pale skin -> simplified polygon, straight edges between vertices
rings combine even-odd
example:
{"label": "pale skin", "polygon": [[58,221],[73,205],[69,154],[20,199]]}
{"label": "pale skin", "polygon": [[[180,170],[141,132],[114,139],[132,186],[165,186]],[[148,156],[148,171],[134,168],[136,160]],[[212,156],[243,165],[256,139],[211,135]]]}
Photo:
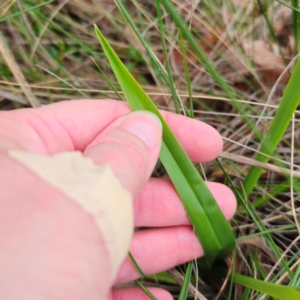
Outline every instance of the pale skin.
{"label": "pale skin", "polygon": [[[169,179],[155,179],[150,177],[158,157],[161,144],[161,128],[159,123],[145,113],[131,114],[127,103],[110,100],[75,100],[50,105],[35,109],[25,109],[8,112],[0,112],[0,293],[0,299],[106,299],[142,299],[150,299],[138,288],[112,289],[113,285],[129,282],[140,277],[128,257],[125,259],[114,282],[109,282],[110,266],[108,256],[100,231],[95,224],[92,217],[61,192],[48,184],[21,164],[8,156],[8,150],[18,150],[36,152],[48,155],[64,151],[81,150],[84,155],[93,159],[96,164],[109,164],[125,189],[133,195],[135,223],[135,227],[148,227],[149,229],[135,232],[131,245],[130,250],[145,274],[153,274],[183,263],[203,255],[202,249],[196,238],[184,209]],[[161,112],[193,162],[206,162],[215,159],[222,149],[222,140],[218,132],[207,124],[170,113]],[[230,189],[220,183],[206,182],[227,219],[232,217],[236,208],[236,201]],[[173,298],[166,290],[151,287],[151,292],[159,299],[167,300]]]}

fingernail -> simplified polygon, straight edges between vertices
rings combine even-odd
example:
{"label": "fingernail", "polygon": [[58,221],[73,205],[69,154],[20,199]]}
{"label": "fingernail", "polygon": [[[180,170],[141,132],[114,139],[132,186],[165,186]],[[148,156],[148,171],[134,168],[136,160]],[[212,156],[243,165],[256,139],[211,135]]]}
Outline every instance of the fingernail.
{"label": "fingernail", "polygon": [[162,137],[162,125],[158,117],[152,113],[145,111],[137,111],[129,114],[121,124],[121,128],[135,135],[139,138],[152,150],[160,141]]}

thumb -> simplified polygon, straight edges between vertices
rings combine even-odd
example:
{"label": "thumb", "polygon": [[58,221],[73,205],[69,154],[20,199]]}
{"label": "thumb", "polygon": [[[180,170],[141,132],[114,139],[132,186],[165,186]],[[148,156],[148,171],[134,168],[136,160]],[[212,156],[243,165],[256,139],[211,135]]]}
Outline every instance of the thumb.
{"label": "thumb", "polygon": [[[144,111],[137,111],[129,114],[118,119],[97,136],[84,152],[84,156],[91,158],[98,165],[109,165],[111,170],[118,179],[120,184],[134,197],[137,195],[151,175],[158,158],[162,140],[162,126],[160,120],[154,114]],[[102,235],[107,247],[112,265],[112,275],[111,279],[114,279],[116,273],[128,250],[133,233],[133,222],[132,201],[126,201],[126,197],[122,199],[122,194],[117,194],[113,193],[118,189],[118,184],[114,184],[114,191],[106,193],[106,219],[102,213],[101,218],[98,223],[102,229]],[[111,176],[108,180],[111,184],[115,179]]]}
{"label": "thumb", "polygon": [[95,163],[100,165],[109,164],[113,171],[120,181],[123,187],[126,189],[135,197],[149,178],[154,168],[158,158],[161,146],[162,136],[162,126],[160,121],[157,116],[149,112],[143,111],[138,111],[130,113],[126,116],[120,118],[114,122],[97,136],[84,152],[84,155],[93,159]]}

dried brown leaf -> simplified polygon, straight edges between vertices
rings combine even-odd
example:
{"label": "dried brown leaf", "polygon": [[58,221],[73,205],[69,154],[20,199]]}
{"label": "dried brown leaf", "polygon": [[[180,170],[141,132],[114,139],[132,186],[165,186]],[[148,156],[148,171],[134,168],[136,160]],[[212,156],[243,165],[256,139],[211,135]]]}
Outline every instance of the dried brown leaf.
{"label": "dried brown leaf", "polygon": [[[258,68],[258,72],[265,78],[274,83],[285,69],[285,64],[278,50],[276,54],[270,50],[267,44],[262,40],[258,40],[251,43],[243,43],[243,47],[247,55],[252,58],[254,62]],[[286,83],[289,79],[289,73],[283,76],[282,82]],[[277,49],[276,45],[272,45],[275,50]]]}

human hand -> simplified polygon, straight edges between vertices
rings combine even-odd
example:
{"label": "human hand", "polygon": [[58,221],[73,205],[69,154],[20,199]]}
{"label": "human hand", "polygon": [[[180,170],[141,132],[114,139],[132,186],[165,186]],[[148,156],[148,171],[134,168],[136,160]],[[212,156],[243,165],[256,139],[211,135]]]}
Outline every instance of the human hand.
{"label": "human hand", "polygon": [[[156,273],[201,256],[203,252],[194,234],[181,202],[169,180],[149,178],[157,160],[161,141],[161,127],[145,113],[135,113],[128,115],[130,110],[126,103],[109,100],[94,101],[88,100],[78,100],[54,104],[34,109],[25,109],[0,113],[0,269],[0,299],[121,299],[149,299],[141,290],[135,288],[121,289],[110,291],[112,285],[131,281],[140,277],[128,257],[124,261],[114,282],[110,281],[111,268],[103,238],[93,219],[73,201],[60,191],[51,186],[7,154],[11,150],[19,150],[50,155],[61,152],[78,150],[99,165],[108,163],[123,186],[134,196],[134,223],[136,227],[146,227],[153,228],[135,232],[129,249],[146,275]],[[211,127],[201,122],[166,112],[161,112],[193,162],[205,162],[213,159],[221,152],[222,140],[218,133]],[[231,218],[236,208],[235,198],[232,193],[226,186],[217,183],[207,182],[208,186],[215,197],[227,219]],[[161,289],[151,288],[152,293],[159,299],[173,299],[169,293]],[[132,125],[137,118],[140,122],[138,128]],[[126,127],[122,122],[127,115]],[[141,141],[148,136],[148,142]]]}

